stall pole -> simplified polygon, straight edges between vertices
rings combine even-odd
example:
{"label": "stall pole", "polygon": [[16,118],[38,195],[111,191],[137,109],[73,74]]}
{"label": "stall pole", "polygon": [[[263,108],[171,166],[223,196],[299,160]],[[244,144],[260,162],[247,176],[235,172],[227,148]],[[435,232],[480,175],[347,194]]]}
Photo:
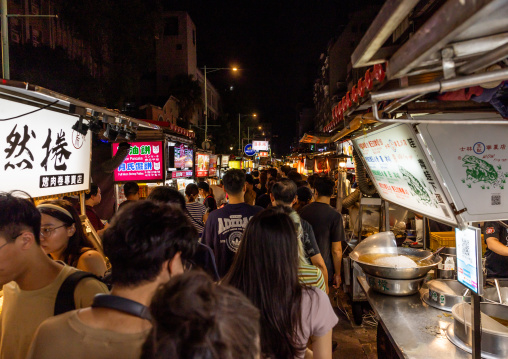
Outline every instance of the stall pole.
{"label": "stall pole", "polygon": [[[422,218],[422,229],[423,245],[423,249],[426,250],[427,248],[427,219],[424,215]],[[415,221],[415,226],[416,226],[416,219]],[[416,231],[416,227],[415,227],[415,231]]]}
{"label": "stall pole", "polygon": [[84,193],[82,190],[79,195],[80,201],[80,211],[81,215],[86,215],[85,200]]}
{"label": "stall pole", "polygon": [[385,219],[384,224],[384,231],[390,231],[389,211],[389,207],[390,205],[388,201],[384,201],[384,215]]}
{"label": "stall pole", "polygon": [[472,325],[471,323],[472,329],[472,355],[473,359],[481,359],[481,323],[480,302],[480,298],[477,293],[471,292],[472,300],[472,305],[471,307],[473,312],[472,315]]}
{"label": "stall pole", "polygon": [[7,14],[7,0],[1,0],[0,7],[1,15],[1,31],[2,63],[2,67],[3,79],[10,79],[9,51],[8,29]]}

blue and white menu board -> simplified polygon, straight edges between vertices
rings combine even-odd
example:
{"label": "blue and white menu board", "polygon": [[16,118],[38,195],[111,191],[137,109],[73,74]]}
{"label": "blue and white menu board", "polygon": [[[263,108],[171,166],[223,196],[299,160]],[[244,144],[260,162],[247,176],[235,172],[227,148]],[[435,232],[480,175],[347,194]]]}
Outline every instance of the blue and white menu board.
{"label": "blue and white menu board", "polygon": [[457,280],[471,290],[479,295],[483,295],[483,277],[481,261],[481,234],[479,228],[472,227],[468,227],[462,230],[458,228],[455,229],[456,233],[456,247],[457,269]]}
{"label": "blue and white menu board", "polygon": [[395,125],[381,126],[376,128],[352,139],[356,151],[361,154],[364,163],[370,172],[370,176],[378,192],[383,199],[444,223],[453,225],[457,224],[456,218],[438,178],[412,127],[406,124],[393,124]]}

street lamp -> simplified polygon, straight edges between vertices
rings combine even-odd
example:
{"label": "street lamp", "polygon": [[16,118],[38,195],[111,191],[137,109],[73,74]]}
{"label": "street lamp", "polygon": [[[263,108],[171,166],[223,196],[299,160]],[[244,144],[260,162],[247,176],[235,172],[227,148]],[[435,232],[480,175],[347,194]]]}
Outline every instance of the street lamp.
{"label": "street lamp", "polygon": [[207,121],[208,117],[207,100],[207,73],[212,72],[223,70],[231,70],[235,72],[239,69],[235,67],[221,68],[208,68],[205,66],[202,68],[204,72],[204,82],[205,102],[205,143],[207,140]]}
{"label": "street lamp", "polygon": [[241,118],[244,117],[257,117],[257,114],[242,114],[238,113],[238,120],[239,138],[239,146],[238,148],[240,154],[241,152]]}

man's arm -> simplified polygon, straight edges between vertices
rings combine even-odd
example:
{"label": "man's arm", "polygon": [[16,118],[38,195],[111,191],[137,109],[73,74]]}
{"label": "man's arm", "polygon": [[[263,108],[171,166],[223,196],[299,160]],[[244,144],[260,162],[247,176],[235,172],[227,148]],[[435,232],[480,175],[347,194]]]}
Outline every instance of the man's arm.
{"label": "man's arm", "polygon": [[341,274],[342,252],[342,244],[339,240],[339,242],[332,242],[332,255],[335,272],[333,280],[333,287],[335,288],[339,288],[341,284]]}
{"label": "man's arm", "polygon": [[322,274],[323,274],[326,287],[326,291],[327,295],[329,293],[328,282],[328,272],[323,258],[321,254],[319,253],[310,258],[311,261],[313,265],[314,265],[321,270]]}
{"label": "man's arm", "polygon": [[488,248],[492,251],[502,256],[508,256],[508,247],[501,243],[497,238],[493,237],[488,237],[486,241]]}

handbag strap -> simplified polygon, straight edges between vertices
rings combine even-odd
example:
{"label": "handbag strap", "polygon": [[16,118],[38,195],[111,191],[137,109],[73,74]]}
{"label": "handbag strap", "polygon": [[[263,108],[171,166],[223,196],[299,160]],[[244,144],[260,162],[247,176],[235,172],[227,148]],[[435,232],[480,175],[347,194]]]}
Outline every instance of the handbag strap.
{"label": "handbag strap", "polygon": [[149,311],[149,308],[142,304],[132,300],[125,298],[113,295],[105,294],[97,294],[94,298],[92,308],[106,308],[115,310],[123,312],[152,322],[152,317]]}

